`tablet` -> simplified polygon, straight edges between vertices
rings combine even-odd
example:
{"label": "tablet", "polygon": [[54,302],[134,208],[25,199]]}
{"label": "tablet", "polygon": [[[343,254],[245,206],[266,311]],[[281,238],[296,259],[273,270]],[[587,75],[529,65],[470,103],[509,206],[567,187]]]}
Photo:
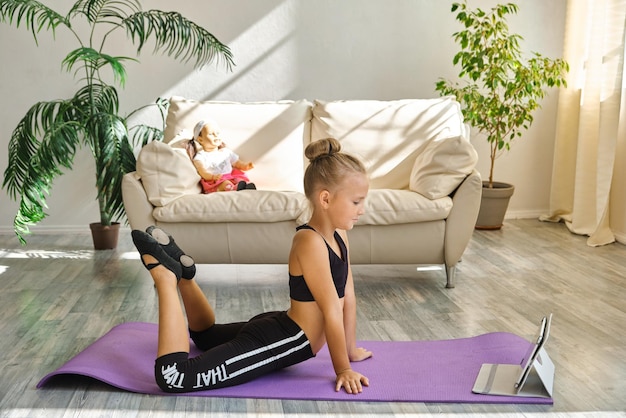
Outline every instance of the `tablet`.
{"label": "tablet", "polygon": [[524,384],[532,368],[534,362],[545,344],[548,340],[552,317],[552,313],[547,317],[543,317],[541,323],[537,338],[535,343],[531,345],[525,356],[521,360],[520,364],[522,368],[518,378],[515,383],[515,387],[518,392]]}

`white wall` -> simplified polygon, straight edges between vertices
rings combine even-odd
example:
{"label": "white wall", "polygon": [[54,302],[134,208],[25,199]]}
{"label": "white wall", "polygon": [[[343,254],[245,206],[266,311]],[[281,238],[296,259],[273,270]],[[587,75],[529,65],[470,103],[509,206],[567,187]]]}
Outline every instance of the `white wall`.
{"label": "white wall", "polygon": [[[450,2],[439,0],[189,0],[174,3],[168,0],[150,0],[144,7],[178,11],[202,25],[232,48],[237,66],[229,73],[221,66],[211,66],[195,71],[191,64],[183,65],[168,57],[152,56],[150,47],[141,54],[141,62],[128,64],[128,84],[121,93],[122,107],[127,111],[151,102],[157,97],[179,95],[197,99],[249,101],[288,99],[388,99],[437,97],[434,86],[439,77],[452,78],[459,72],[451,63],[457,48],[450,35],[461,28],[450,11]],[[77,45],[62,27],[54,41],[49,33],[40,34],[38,48],[27,29],[0,24],[0,57],[3,63],[0,75],[0,168],[3,172],[7,165],[7,145],[12,131],[30,106],[38,101],[70,97],[76,89],[71,75],[61,71],[62,58]],[[512,152],[497,161],[496,180],[514,183],[516,188],[507,217],[535,217],[547,211],[551,177],[557,94],[553,90],[536,116],[534,125],[514,147]],[[49,217],[32,230],[87,229],[87,223],[99,220],[95,197],[93,161],[84,149],[78,157],[73,171],[55,181],[49,200]],[[524,36],[523,48],[552,57],[561,57],[566,0],[521,0],[519,14],[510,19],[511,30]],[[2,189],[0,195],[0,232],[10,232],[17,206]],[[472,141],[480,155],[478,169],[485,178],[488,173],[488,152],[485,140],[475,137]],[[64,15],[73,2],[68,0],[46,0]],[[109,53],[116,55],[131,55],[132,51],[121,37],[117,47]],[[488,9],[499,2],[491,0],[470,0],[470,5]],[[151,114],[142,114],[140,119],[155,120]]]}

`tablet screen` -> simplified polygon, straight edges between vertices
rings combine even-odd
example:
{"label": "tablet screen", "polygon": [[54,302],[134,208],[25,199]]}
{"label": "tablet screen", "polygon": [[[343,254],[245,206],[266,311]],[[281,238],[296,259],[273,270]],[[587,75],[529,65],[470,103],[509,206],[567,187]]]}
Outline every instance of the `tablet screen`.
{"label": "tablet screen", "polygon": [[522,366],[522,370],[515,384],[515,388],[520,389],[523,385],[530,372],[533,363],[537,357],[539,352],[546,342],[548,338],[552,315],[551,313],[550,316],[542,319],[538,334],[536,340],[529,348],[527,352],[522,359],[520,365]]}

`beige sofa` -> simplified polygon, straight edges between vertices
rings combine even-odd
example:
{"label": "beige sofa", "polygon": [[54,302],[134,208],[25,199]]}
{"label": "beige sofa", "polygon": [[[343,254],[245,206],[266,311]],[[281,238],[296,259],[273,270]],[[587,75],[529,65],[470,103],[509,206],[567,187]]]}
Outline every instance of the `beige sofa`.
{"label": "beige sofa", "polygon": [[[286,101],[253,103],[203,102],[173,97],[168,111],[164,141],[147,144],[139,153],[136,172],[126,174],[123,183],[123,197],[128,220],[132,229],[143,229],[152,224],[159,225],[172,234],[180,245],[200,264],[222,264],[226,263],[267,264],[286,263],[295,227],[307,221],[310,210],[303,192],[302,180],[306,162],[302,150],[311,141],[326,137],[334,137],[341,141],[343,150],[360,158],[367,167],[370,178],[370,191],[366,202],[365,213],[349,233],[351,263],[356,264],[384,264],[445,265],[447,287],[454,287],[455,268],[469,241],[476,221],[481,195],[481,179],[474,167],[478,156],[468,139],[468,128],[463,122],[459,104],[451,98],[386,101],[362,100],[336,101]],[[198,174],[180,144],[191,137],[191,131],[198,120],[209,118],[219,122],[226,145],[238,153],[243,161],[253,161],[256,167],[247,173],[259,190],[201,194]]]}

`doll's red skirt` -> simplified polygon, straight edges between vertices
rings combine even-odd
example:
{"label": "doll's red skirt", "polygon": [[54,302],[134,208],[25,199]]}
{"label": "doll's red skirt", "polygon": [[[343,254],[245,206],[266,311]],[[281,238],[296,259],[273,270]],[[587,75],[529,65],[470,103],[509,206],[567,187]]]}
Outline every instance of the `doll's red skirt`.
{"label": "doll's red skirt", "polygon": [[233,169],[230,174],[225,174],[218,180],[209,180],[201,179],[200,183],[202,187],[202,192],[206,194],[216,192],[221,184],[225,182],[229,182],[232,187],[228,186],[226,190],[229,191],[237,191],[237,184],[241,181],[248,183],[249,179],[243,171],[237,169]]}

